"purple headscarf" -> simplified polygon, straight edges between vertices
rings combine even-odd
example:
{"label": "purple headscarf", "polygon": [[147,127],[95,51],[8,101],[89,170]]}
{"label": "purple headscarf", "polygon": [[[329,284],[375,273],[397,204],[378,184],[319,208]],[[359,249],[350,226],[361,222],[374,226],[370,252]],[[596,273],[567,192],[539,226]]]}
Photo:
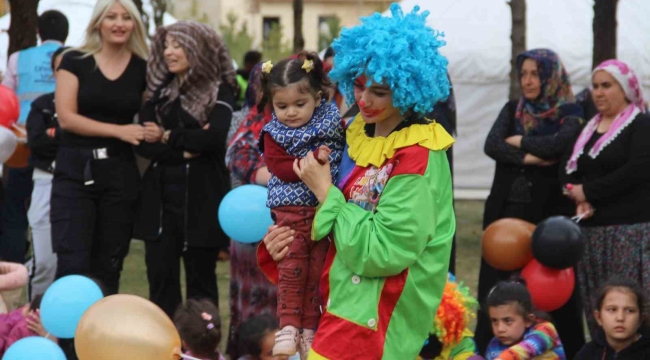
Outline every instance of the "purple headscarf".
{"label": "purple headscarf", "polygon": [[[589,156],[594,159],[598,156],[600,152],[624,130],[636,117],[640,113],[645,113],[645,108],[643,94],[637,77],[632,69],[625,63],[619,60],[607,60],[599,65],[593,72],[592,75],[599,71],[604,71],[614,77],[621,87],[627,99],[630,103],[614,120],[608,131],[596,142],[589,152]],[[566,169],[567,174],[571,174],[577,170],[578,161],[579,157],[584,153],[584,148],[593,135],[602,120],[602,115],[599,113],[591,119],[582,131],[574,146],[573,152],[567,164]]]}

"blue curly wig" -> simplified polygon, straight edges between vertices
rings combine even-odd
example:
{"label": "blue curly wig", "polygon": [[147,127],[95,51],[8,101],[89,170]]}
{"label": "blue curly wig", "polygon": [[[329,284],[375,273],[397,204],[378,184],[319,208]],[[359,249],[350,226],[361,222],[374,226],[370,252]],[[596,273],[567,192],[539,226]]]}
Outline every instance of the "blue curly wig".
{"label": "blue curly wig", "polygon": [[438,49],[447,43],[441,39],[445,35],[425,25],[429,10],[418,14],[420,9],[417,5],[411,13],[405,15],[397,2],[389,6],[393,17],[383,17],[378,13],[361,19],[361,25],[343,30],[339,38],[335,40],[332,46],[335,51],[334,68],[328,75],[338,83],[348,103],[354,102],[354,80],[363,74],[374,83],[384,84],[389,86],[393,93],[393,104],[403,114],[410,110],[419,115],[423,115],[433,110],[434,105],[439,101],[444,100],[449,96],[450,84],[447,74],[448,60],[439,53]]}

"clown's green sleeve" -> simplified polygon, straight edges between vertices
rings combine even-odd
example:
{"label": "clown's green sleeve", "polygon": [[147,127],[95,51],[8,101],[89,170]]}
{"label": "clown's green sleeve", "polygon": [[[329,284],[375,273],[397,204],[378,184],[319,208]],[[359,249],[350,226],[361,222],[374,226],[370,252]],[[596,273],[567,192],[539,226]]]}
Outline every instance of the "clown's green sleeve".
{"label": "clown's green sleeve", "polygon": [[424,164],[401,164],[396,167],[387,183],[374,213],[346,201],[343,193],[334,186],[330,188],[326,199],[320,207],[315,218],[312,235],[315,240],[321,239],[333,230],[337,253],[352,272],[357,274],[372,277],[384,277],[398,274],[415,263],[419,258],[428,244],[450,241],[455,231],[454,209],[446,203],[449,198],[443,191],[450,188],[451,177],[440,175],[449,173],[449,167],[444,151],[428,151],[428,164],[424,158]]}

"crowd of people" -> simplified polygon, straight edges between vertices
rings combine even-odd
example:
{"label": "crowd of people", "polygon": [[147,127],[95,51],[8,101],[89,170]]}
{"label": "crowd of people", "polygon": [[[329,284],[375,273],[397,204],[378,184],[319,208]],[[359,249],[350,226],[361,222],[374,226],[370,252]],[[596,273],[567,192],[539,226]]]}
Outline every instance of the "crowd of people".
{"label": "crowd of people", "polygon": [[[132,238],[144,240],[149,296],[176,324],[186,356],[203,359],[356,359],[650,359],[650,333],[646,324],[645,293],[650,283],[650,214],[645,205],[650,196],[650,150],[645,141],[650,122],[638,78],[630,67],[620,60],[607,60],[593,70],[591,87],[576,97],[559,54],[545,48],[520,53],[516,62],[523,96],[506,103],[486,137],[485,153],[497,162],[494,181],[484,208],[483,227],[503,218],[518,218],[534,224],[554,215],[579,216],[586,249],[576,268],[576,287],[569,301],[556,311],[544,314],[535,309],[525,283],[515,271],[500,271],[481,261],[477,301],[454,276],[456,219],[454,215],[451,148],[457,119],[446,59],[438,50],[446,44],[441,34],[426,25],[427,12],[404,12],[393,3],[390,18],[375,14],[344,30],[323,58],[305,51],[273,64],[256,51],[247,52],[238,71],[221,36],[207,25],[185,20],[159,28],[149,45],[140,15],[132,0],[98,0],[81,47],[65,48],[69,20],[59,11],[48,11],[39,16],[40,45],[12,54],[2,83],[17,93],[21,109],[17,127],[26,129],[30,158],[24,167],[3,166],[2,230],[0,252],[1,291],[27,285],[29,304],[0,313],[0,354],[22,337],[39,335],[60,343],[69,359],[76,359],[73,340],[53,338],[40,324],[39,301],[54,280],[77,273],[95,279],[106,296],[118,293],[123,263]],[[216,218],[221,199],[232,189],[248,183],[266,187],[274,224],[259,243],[231,242]],[[218,350],[222,339],[216,272],[217,261],[230,258],[230,322],[223,355]],[[32,257],[26,273],[27,229],[31,228]],[[186,302],[182,303],[181,260],[185,268]],[[590,342],[586,342],[583,314],[587,320]],[[475,332],[468,328],[472,317],[478,318]]]}

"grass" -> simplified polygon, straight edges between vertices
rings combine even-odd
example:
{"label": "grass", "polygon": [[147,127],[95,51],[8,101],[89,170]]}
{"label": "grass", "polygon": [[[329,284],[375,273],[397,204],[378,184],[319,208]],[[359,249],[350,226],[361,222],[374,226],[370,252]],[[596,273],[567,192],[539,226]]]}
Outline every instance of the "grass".
{"label": "grass", "polygon": [[[480,262],[480,244],[482,217],[484,201],[456,201],[456,210],[457,232],[456,274],[457,278],[465,283],[471,290],[473,295],[476,296],[478,280],[478,270]],[[125,261],[120,284],[120,293],[131,294],[147,298],[149,291],[144,260],[144,245],[143,241],[133,240],[130,246],[130,251]],[[230,262],[219,262],[217,266],[217,277],[219,293],[219,307],[222,323],[222,334],[221,351],[225,351],[230,317],[229,310],[229,300]],[[182,268],[181,280],[184,289],[184,272]]]}
{"label": "grass", "polygon": [[[476,296],[478,277],[478,267],[480,263],[480,243],[482,218],[484,201],[456,201],[457,236],[456,276],[470,288],[474,296]],[[140,241],[132,241],[129,254],[125,261],[120,288],[121,293],[132,294],[148,298],[148,285],[146,277],[146,268],[144,262],[144,243]],[[222,340],[221,347],[223,351],[226,343],[230,316],[228,300],[229,296],[230,266],[229,262],[219,262],[217,266],[217,276],[219,292],[219,306],[222,323]],[[180,278],[184,279],[184,272]]]}
{"label": "grass", "polygon": [[[129,254],[125,260],[120,285],[120,293],[137,295],[146,298],[149,296],[149,288],[146,274],[144,242],[136,240],[131,242]],[[230,317],[229,310],[229,296],[230,266],[230,262],[218,262],[217,269],[217,279],[219,294],[219,307],[222,324],[222,340],[220,346],[220,351],[224,352],[228,336],[229,322]],[[182,288],[185,289],[185,272],[181,266],[181,278]],[[182,297],[185,298],[185,293]]]}

